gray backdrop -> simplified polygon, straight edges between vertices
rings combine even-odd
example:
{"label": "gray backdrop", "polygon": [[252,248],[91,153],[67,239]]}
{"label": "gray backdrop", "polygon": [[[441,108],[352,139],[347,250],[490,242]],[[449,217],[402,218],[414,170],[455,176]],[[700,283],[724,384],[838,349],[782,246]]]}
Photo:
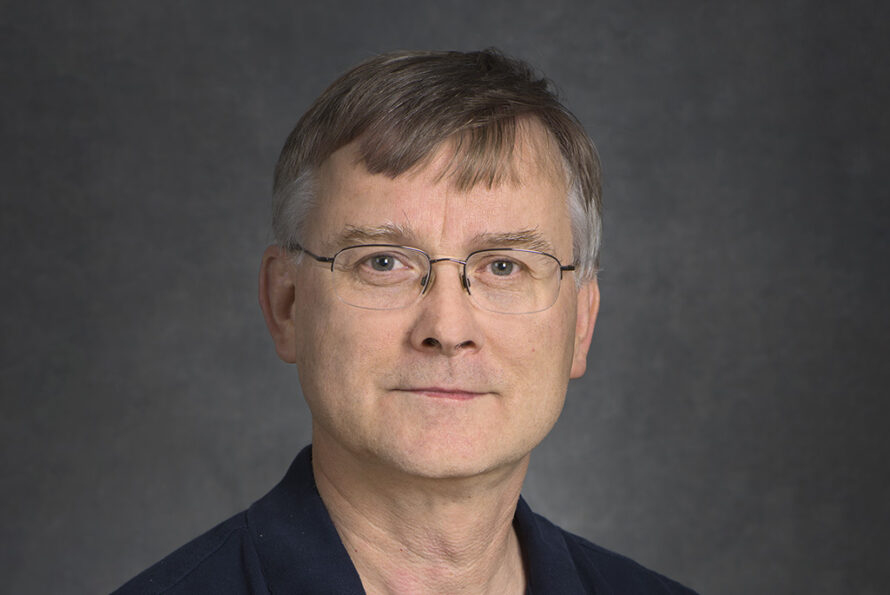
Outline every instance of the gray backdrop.
{"label": "gray backdrop", "polygon": [[888,155],[890,151],[890,13],[885,2],[591,2],[562,0],[498,2],[215,2],[53,1],[2,4],[2,307],[2,485],[2,591],[10,593],[105,593],[182,543],[255,500],[276,482],[310,433],[293,369],[278,362],[255,301],[260,254],[268,240],[271,170],[285,136],[310,101],[343,69],[377,52],[401,48],[477,48],[493,45],[530,60],[553,79],[597,142],[604,161],[607,210],[601,314],[585,379],[573,383],[562,419],[534,457],[525,492],[532,506],[565,527],[708,593],[885,593],[890,579],[888,444]]}

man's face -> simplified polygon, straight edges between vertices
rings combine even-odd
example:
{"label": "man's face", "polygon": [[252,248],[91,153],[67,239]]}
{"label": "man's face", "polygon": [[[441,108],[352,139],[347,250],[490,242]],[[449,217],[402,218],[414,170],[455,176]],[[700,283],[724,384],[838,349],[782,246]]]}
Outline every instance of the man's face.
{"label": "man's face", "polygon": [[[422,300],[400,310],[365,310],[342,303],[333,292],[331,269],[305,256],[292,272],[295,288],[295,357],[304,394],[313,415],[313,440],[317,448],[329,444],[364,459],[414,474],[429,477],[471,476],[522,461],[553,426],[562,408],[569,378],[583,374],[595,306],[595,284],[585,285],[579,293],[572,272],[564,276],[556,303],[545,311],[529,314],[497,314],[477,308],[459,282],[460,266],[451,262],[434,263],[434,283]],[[490,247],[479,243],[482,235],[535,232],[550,245],[549,251],[564,264],[572,263],[572,240],[564,178],[554,146],[538,126],[529,126],[520,137],[513,159],[519,183],[506,182],[489,189],[482,183],[468,191],[457,190],[442,170],[451,153],[443,148],[426,166],[395,178],[367,173],[351,144],[333,154],[321,167],[318,176],[319,207],[311,214],[304,246],[313,253],[329,256],[353,241],[342,238],[347,229],[391,230],[373,242],[417,246],[434,257],[464,258],[474,250]]]}

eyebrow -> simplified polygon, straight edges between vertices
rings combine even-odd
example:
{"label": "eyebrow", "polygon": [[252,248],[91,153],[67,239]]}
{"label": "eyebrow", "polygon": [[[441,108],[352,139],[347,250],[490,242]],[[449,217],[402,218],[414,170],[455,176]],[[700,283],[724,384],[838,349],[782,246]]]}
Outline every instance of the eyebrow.
{"label": "eyebrow", "polygon": [[472,243],[477,249],[486,248],[505,248],[509,247],[518,248],[529,249],[553,254],[554,250],[554,246],[535,229],[526,229],[511,232],[499,233],[482,233],[474,237]]}
{"label": "eyebrow", "polygon": [[[368,243],[390,243],[402,245],[417,245],[417,236],[411,229],[397,224],[389,223],[378,226],[357,226],[349,225],[333,240],[333,245],[339,248],[347,246]],[[534,250],[553,254],[554,250],[554,245],[535,229],[524,229],[515,231],[495,233],[487,232],[478,234],[469,242],[473,250],[492,248],[520,248]]]}
{"label": "eyebrow", "polygon": [[359,226],[347,225],[343,231],[334,238],[333,244],[338,247],[367,243],[390,243],[401,244],[414,242],[416,238],[415,234],[409,229],[397,224],[390,223],[378,226]]}

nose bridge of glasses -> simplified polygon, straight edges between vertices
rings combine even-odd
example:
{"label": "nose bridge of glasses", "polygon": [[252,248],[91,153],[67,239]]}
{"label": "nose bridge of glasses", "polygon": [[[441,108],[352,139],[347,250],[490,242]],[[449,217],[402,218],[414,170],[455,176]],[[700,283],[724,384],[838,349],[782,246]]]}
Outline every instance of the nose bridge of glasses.
{"label": "nose bridge of glasses", "polygon": [[466,275],[466,260],[448,257],[440,257],[442,258],[429,259],[430,268],[426,277],[422,279],[423,287],[422,294],[426,294],[433,285],[434,277],[432,265],[441,262],[452,262],[459,265],[459,277],[462,288],[470,295],[470,286],[469,281]]}

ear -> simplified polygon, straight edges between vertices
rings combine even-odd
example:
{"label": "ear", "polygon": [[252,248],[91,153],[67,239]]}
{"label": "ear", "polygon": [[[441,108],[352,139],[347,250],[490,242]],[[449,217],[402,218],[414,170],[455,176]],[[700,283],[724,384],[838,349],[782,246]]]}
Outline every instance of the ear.
{"label": "ear", "polygon": [[259,278],[259,302],[270,334],[274,342],[278,356],[287,363],[295,363],[296,358],[295,314],[295,285],[293,263],[288,253],[281,246],[273,245],[266,248],[263,256]]}
{"label": "ear", "polygon": [[599,308],[600,298],[597,280],[593,280],[585,283],[578,291],[576,327],[575,332],[575,345],[570,378],[580,378],[586,370],[587,362],[587,356],[593,333]]}

